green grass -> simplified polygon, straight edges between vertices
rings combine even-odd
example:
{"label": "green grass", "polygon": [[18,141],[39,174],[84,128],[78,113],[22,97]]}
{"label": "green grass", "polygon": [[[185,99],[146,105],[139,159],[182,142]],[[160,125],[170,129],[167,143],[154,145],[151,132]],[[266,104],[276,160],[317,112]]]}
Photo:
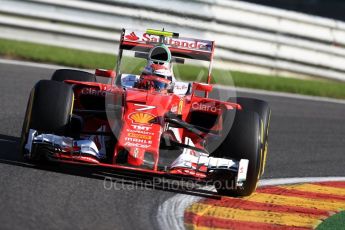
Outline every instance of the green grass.
{"label": "green grass", "polygon": [[62,65],[71,66],[81,68],[91,68],[89,69],[98,68],[114,68],[116,59],[114,55],[91,52],[84,51],[73,49],[44,45],[25,42],[14,41],[10,40],[0,39],[0,56],[7,58],[13,59],[26,60],[38,62],[50,63]]}
{"label": "green grass", "polygon": [[[256,74],[240,72],[215,69],[213,72],[213,83],[221,85],[234,85],[232,86],[251,88],[273,91],[286,92],[292,93],[335,98],[344,99],[345,97],[345,83],[326,80],[304,80],[292,78],[278,77]],[[197,76],[200,69],[190,66],[179,66],[178,74],[182,76],[186,80],[193,80],[193,77]],[[204,73],[198,80],[206,81],[207,69],[204,69]]]}
{"label": "green grass", "polygon": [[[215,69],[213,72],[213,83],[224,85],[233,85],[239,87],[243,87],[275,91],[295,93],[315,96],[319,96],[345,99],[345,83],[332,81],[318,80],[303,80],[291,78],[277,77],[248,73]],[[58,47],[31,43],[0,39],[0,56],[11,59],[28,60],[37,62],[52,63],[74,67],[91,69],[100,68],[113,69],[115,65],[116,59],[115,55],[105,54]],[[181,80],[200,81],[205,81],[207,74],[207,68],[201,68],[190,65],[176,65],[175,72],[176,76]],[[138,68],[134,71],[139,72]]]}
{"label": "green grass", "polygon": [[345,211],[341,212],[332,216],[321,223],[316,229],[317,230],[337,230],[344,229],[345,227]]}

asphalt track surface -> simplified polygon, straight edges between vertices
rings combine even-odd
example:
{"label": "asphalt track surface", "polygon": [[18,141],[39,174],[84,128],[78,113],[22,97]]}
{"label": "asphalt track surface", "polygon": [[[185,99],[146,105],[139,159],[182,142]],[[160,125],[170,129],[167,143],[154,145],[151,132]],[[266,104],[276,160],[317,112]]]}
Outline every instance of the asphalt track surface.
{"label": "asphalt track surface", "polygon": [[[156,187],[156,189],[144,189],[134,186],[128,176],[111,172],[118,189],[107,190],[104,186],[104,175],[110,174],[99,173],[87,168],[76,168],[68,166],[50,166],[39,168],[23,162],[19,155],[18,146],[20,133],[29,91],[36,81],[49,78],[53,71],[49,69],[16,65],[0,64],[0,211],[0,229],[158,229],[158,224],[156,216],[159,205],[177,193],[195,194],[181,190],[173,191]],[[270,146],[265,178],[306,177],[331,176],[345,176],[345,104],[340,104],[262,95],[250,95],[242,92],[241,96],[254,96],[268,101],[272,108],[272,114],[270,134]],[[203,196],[208,194],[197,194]],[[121,181],[126,178],[126,182]]]}

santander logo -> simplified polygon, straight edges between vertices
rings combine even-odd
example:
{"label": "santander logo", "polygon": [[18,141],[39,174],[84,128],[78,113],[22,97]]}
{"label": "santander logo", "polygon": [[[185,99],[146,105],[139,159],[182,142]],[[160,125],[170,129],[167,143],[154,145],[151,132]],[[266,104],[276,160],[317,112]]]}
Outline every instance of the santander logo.
{"label": "santander logo", "polygon": [[132,41],[136,41],[140,39],[138,38],[140,37],[136,36],[137,35],[133,32],[131,33],[130,34],[125,36],[125,38]]}
{"label": "santander logo", "polygon": [[[210,51],[211,47],[209,43],[201,41],[190,39],[183,39],[165,38],[164,43],[167,45],[174,47],[184,48],[189,49],[194,49],[205,50]],[[159,37],[154,35],[150,35],[145,33],[138,33],[132,32],[129,34],[125,35],[125,39],[130,41],[145,42],[150,42],[155,43],[159,42]]]}

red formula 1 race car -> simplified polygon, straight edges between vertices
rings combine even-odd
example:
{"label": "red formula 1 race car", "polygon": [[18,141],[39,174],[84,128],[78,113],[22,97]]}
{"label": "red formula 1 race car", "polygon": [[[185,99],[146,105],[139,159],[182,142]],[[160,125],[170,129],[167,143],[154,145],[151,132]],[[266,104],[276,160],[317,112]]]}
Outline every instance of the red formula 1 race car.
{"label": "red formula 1 race car", "polygon": [[[81,71],[66,69],[57,70],[50,80],[41,80],[35,85],[30,94],[21,136],[21,149],[25,159],[41,164],[44,160],[102,166],[123,170],[130,170],[140,173],[150,173],[164,175],[172,175],[183,178],[187,177],[197,181],[214,181],[219,195],[242,196],[250,195],[255,189],[258,181],[264,170],[267,151],[267,140],[270,112],[268,104],[262,100],[243,98],[234,98],[224,101],[213,99],[209,96],[214,87],[210,83],[214,45],[214,41],[179,37],[179,34],[165,31],[149,30],[145,32],[122,30],[118,57],[115,71],[97,69],[95,74]],[[189,83],[176,81],[172,67],[173,63],[183,64],[187,60],[209,61],[208,83]],[[100,83],[102,76],[108,83]],[[128,57],[124,52],[132,53],[132,57]]]}

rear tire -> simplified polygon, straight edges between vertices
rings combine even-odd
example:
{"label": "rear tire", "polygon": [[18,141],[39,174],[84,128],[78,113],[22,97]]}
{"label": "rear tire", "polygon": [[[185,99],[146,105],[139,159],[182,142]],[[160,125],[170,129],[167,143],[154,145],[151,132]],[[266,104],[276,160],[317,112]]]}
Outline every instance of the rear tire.
{"label": "rear tire", "polygon": [[55,71],[51,78],[51,80],[62,82],[66,80],[72,80],[84,82],[96,82],[96,78],[95,75],[87,72],[83,71],[68,69],[60,69]]}
{"label": "rear tire", "polygon": [[[69,129],[72,109],[73,109],[73,91],[72,86],[61,82],[46,80],[40,80],[31,91],[26,111],[21,136],[21,144],[20,148],[23,156],[26,155],[25,145],[27,141],[29,130],[32,129],[36,130],[40,133],[63,135],[67,135]],[[37,161],[39,157],[33,155],[31,160]]]}
{"label": "rear tire", "polygon": [[215,157],[238,160],[243,159],[248,159],[249,161],[247,174],[247,178],[242,187],[237,187],[235,183],[236,176],[228,172],[230,171],[219,170],[215,172],[215,178],[217,182],[215,184],[217,190],[220,195],[231,196],[249,196],[255,191],[259,177],[261,160],[260,155],[260,149],[261,145],[260,140],[260,118],[258,114],[250,111],[238,111],[228,110],[224,112],[225,121],[224,124],[230,126],[233,119],[233,123],[230,129],[222,143],[211,155]]}

